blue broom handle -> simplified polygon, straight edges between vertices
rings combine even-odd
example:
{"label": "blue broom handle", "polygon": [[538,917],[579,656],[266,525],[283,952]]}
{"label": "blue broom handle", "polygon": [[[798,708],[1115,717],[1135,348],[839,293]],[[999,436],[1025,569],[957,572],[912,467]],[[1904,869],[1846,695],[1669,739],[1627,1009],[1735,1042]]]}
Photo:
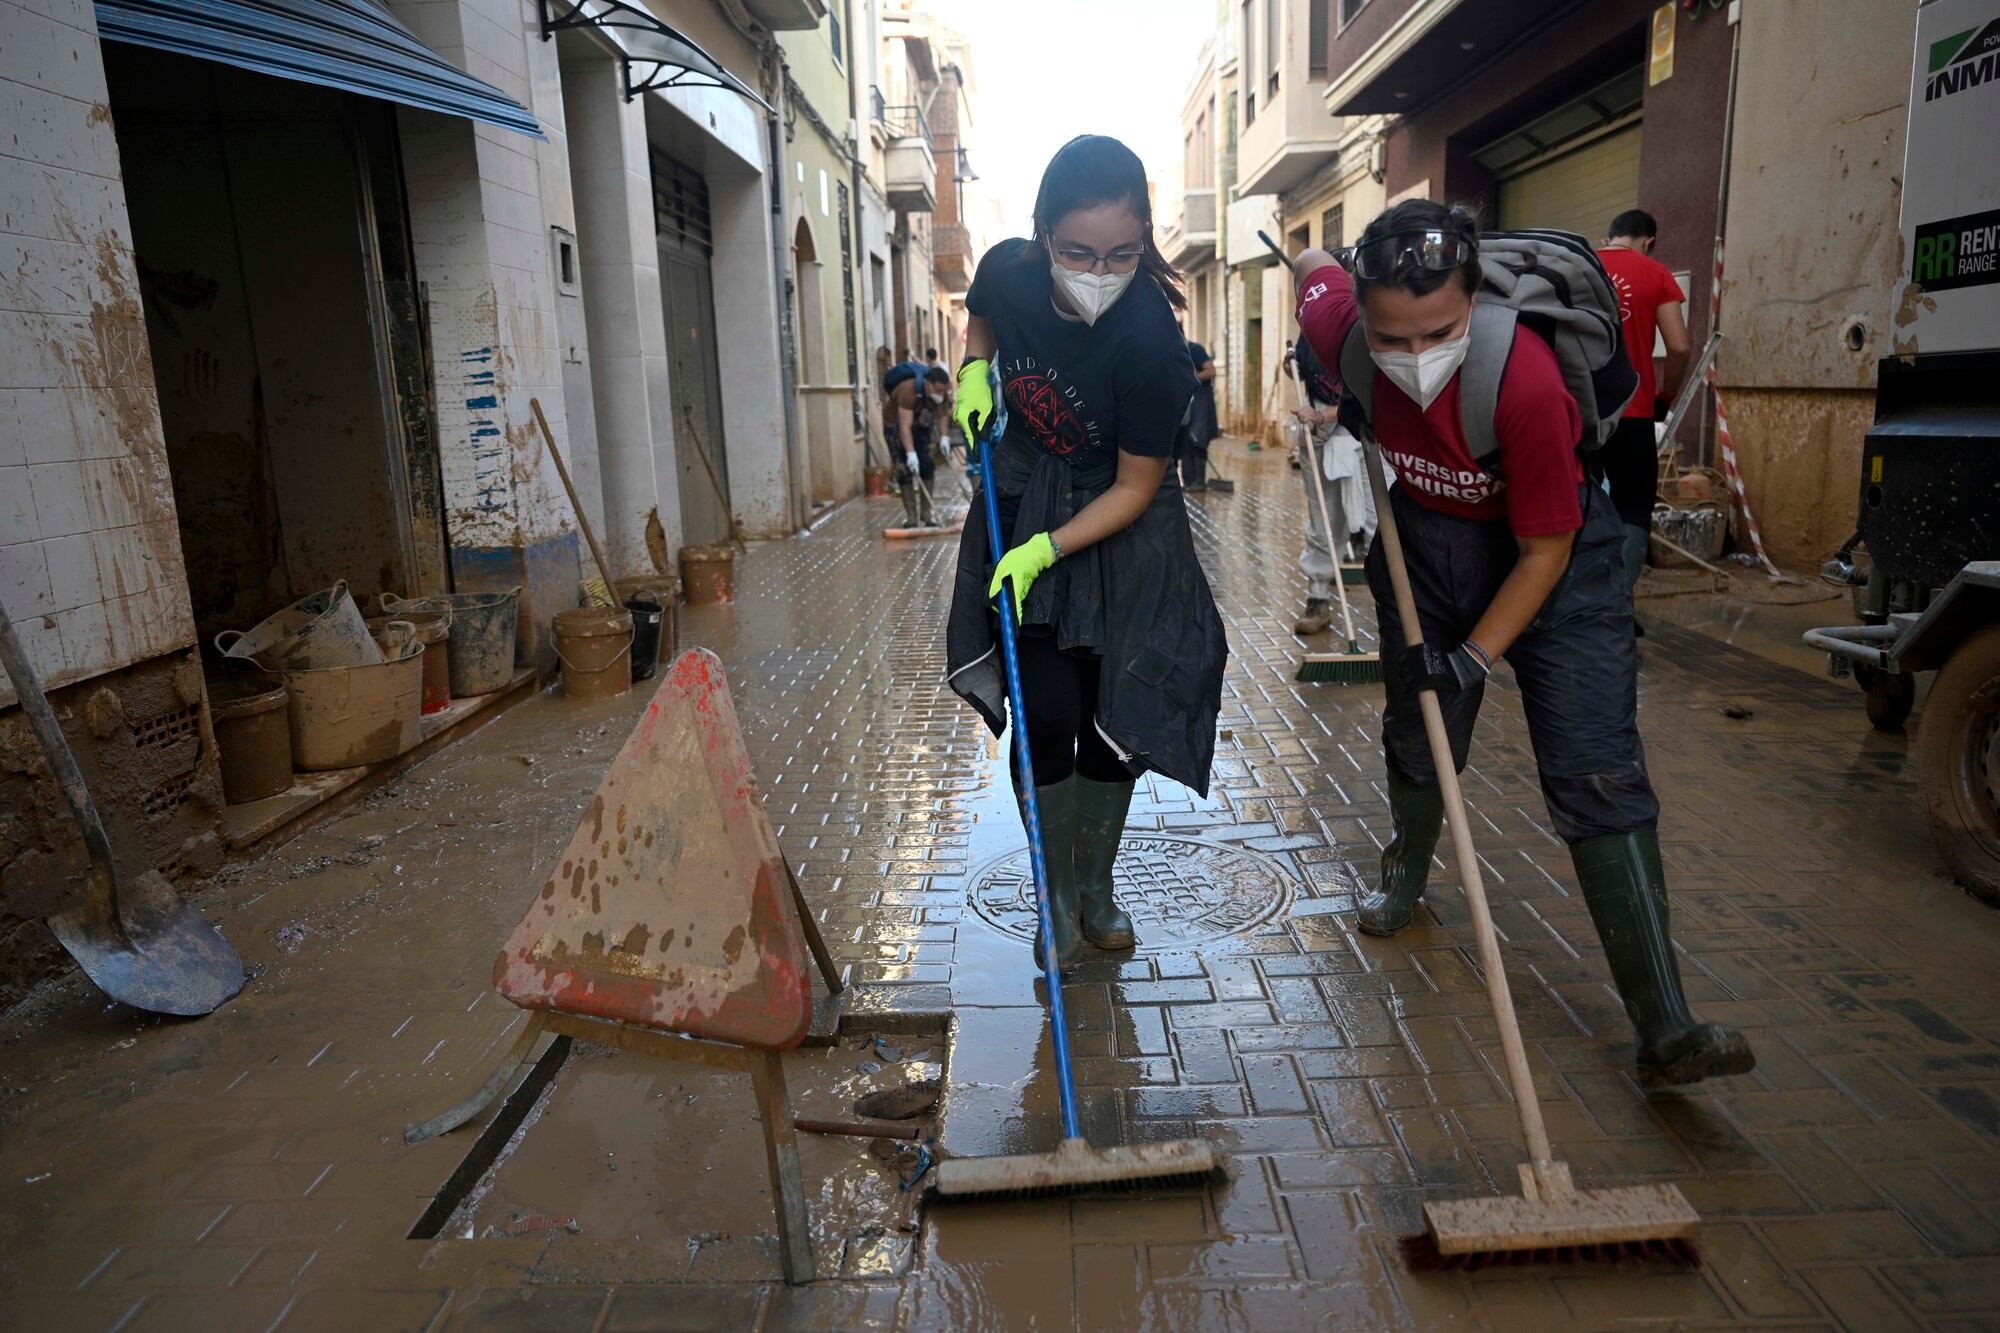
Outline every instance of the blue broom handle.
{"label": "blue broom handle", "polygon": [[[1048,992],[1055,1061],[1065,1138],[1081,1138],[1075,1098],[1061,982],[1054,939],[1047,872],[1018,662],[1014,598],[1005,584],[997,601],[1001,628],[1000,640],[1012,720],[1042,945],[1041,963]],[[999,432],[993,432],[979,447],[981,487],[991,557],[997,566],[1004,553],[991,457]]]}

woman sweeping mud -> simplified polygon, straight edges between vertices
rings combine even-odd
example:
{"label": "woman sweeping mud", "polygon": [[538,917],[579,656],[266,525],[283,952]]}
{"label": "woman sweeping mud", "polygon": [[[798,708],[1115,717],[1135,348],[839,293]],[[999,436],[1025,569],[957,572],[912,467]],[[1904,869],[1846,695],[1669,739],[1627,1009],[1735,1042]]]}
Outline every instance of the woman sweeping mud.
{"label": "woman sweeping mud", "polygon": [[968,297],[967,356],[959,371],[954,416],[970,443],[994,414],[990,372],[997,363],[1007,410],[1006,429],[991,458],[1006,555],[993,566],[982,504],[974,503],[963,534],[947,636],[949,680],[999,734],[1007,719],[993,600],[1010,583],[1022,626],[1019,655],[1058,961],[1067,967],[1085,948],[1130,949],[1136,942],[1132,921],[1113,899],[1113,867],[1137,775],[1152,770],[1207,794],[1226,647],[1219,616],[1195,554],[1178,481],[1169,474],[1175,434],[1197,382],[1174,312],[1184,305],[1176,273],[1155,247],[1144,169],[1135,154],[1114,138],[1083,135],[1061,148],[1046,169],[1035,203],[1033,238],[1002,241],[984,255]]}

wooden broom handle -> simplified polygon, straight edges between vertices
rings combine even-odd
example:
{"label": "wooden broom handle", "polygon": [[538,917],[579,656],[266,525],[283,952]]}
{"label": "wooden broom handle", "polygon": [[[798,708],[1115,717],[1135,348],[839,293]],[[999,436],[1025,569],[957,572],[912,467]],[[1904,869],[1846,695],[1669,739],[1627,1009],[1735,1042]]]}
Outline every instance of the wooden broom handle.
{"label": "wooden broom handle", "polygon": [[615,609],[619,600],[611,571],[583,508],[565,463],[538,399],[532,397],[529,404],[570,501],[580,528],[585,537],[597,568]]}
{"label": "wooden broom handle", "polygon": [[[1504,970],[1448,736],[1435,690],[1419,691],[1419,704],[1442,794],[1455,857],[1470,910],[1489,999],[1498,1030],[1526,1146],[1535,1167],[1553,1167],[1552,1155]],[[1364,461],[1377,509],[1378,529],[1407,645],[1422,644],[1420,623],[1384,476],[1379,449],[1371,434],[1363,435]],[[1400,670],[1400,663],[1383,662],[1384,671]],[[1556,1173],[1537,1171],[1546,1182]]]}

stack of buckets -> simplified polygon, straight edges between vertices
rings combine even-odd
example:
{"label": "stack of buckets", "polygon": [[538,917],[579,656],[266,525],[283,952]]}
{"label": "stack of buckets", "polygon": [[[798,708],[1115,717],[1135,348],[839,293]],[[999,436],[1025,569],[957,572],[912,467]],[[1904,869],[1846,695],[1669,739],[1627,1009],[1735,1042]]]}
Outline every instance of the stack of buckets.
{"label": "stack of buckets", "polygon": [[620,580],[616,592],[624,599],[620,607],[585,606],[561,612],[554,617],[553,632],[565,693],[580,699],[602,699],[624,694],[635,681],[649,679],[656,674],[664,650],[669,656],[677,648],[678,630],[677,615],[678,591],[669,580],[654,577]]}
{"label": "stack of buckets", "polygon": [[365,619],[344,581],[292,604],[245,633],[225,632],[215,640],[228,672],[210,683],[210,700],[227,798],[232,803],[261,799],[288,789],[293,771],[321,771],[383,762],[409,750],[423,738],[422,718],[448,710],[453,697],[491,693],[512,680],[519,588],[500,593],[450,594],[410,600],[383,594],[381,616]]}

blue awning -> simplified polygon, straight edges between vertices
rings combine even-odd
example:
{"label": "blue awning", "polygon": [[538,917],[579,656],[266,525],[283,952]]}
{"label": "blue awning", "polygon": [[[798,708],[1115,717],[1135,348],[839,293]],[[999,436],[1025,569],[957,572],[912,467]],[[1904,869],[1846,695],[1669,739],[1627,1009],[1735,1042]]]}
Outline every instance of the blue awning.
{"label": "blue awning", "polygon": [[229,64],[268,75],[335,88],[427,110],[468,118],[537,137],[544,137],[533,114],[498,89],[455,68],[373,0],[95,0],[100,37]]}

